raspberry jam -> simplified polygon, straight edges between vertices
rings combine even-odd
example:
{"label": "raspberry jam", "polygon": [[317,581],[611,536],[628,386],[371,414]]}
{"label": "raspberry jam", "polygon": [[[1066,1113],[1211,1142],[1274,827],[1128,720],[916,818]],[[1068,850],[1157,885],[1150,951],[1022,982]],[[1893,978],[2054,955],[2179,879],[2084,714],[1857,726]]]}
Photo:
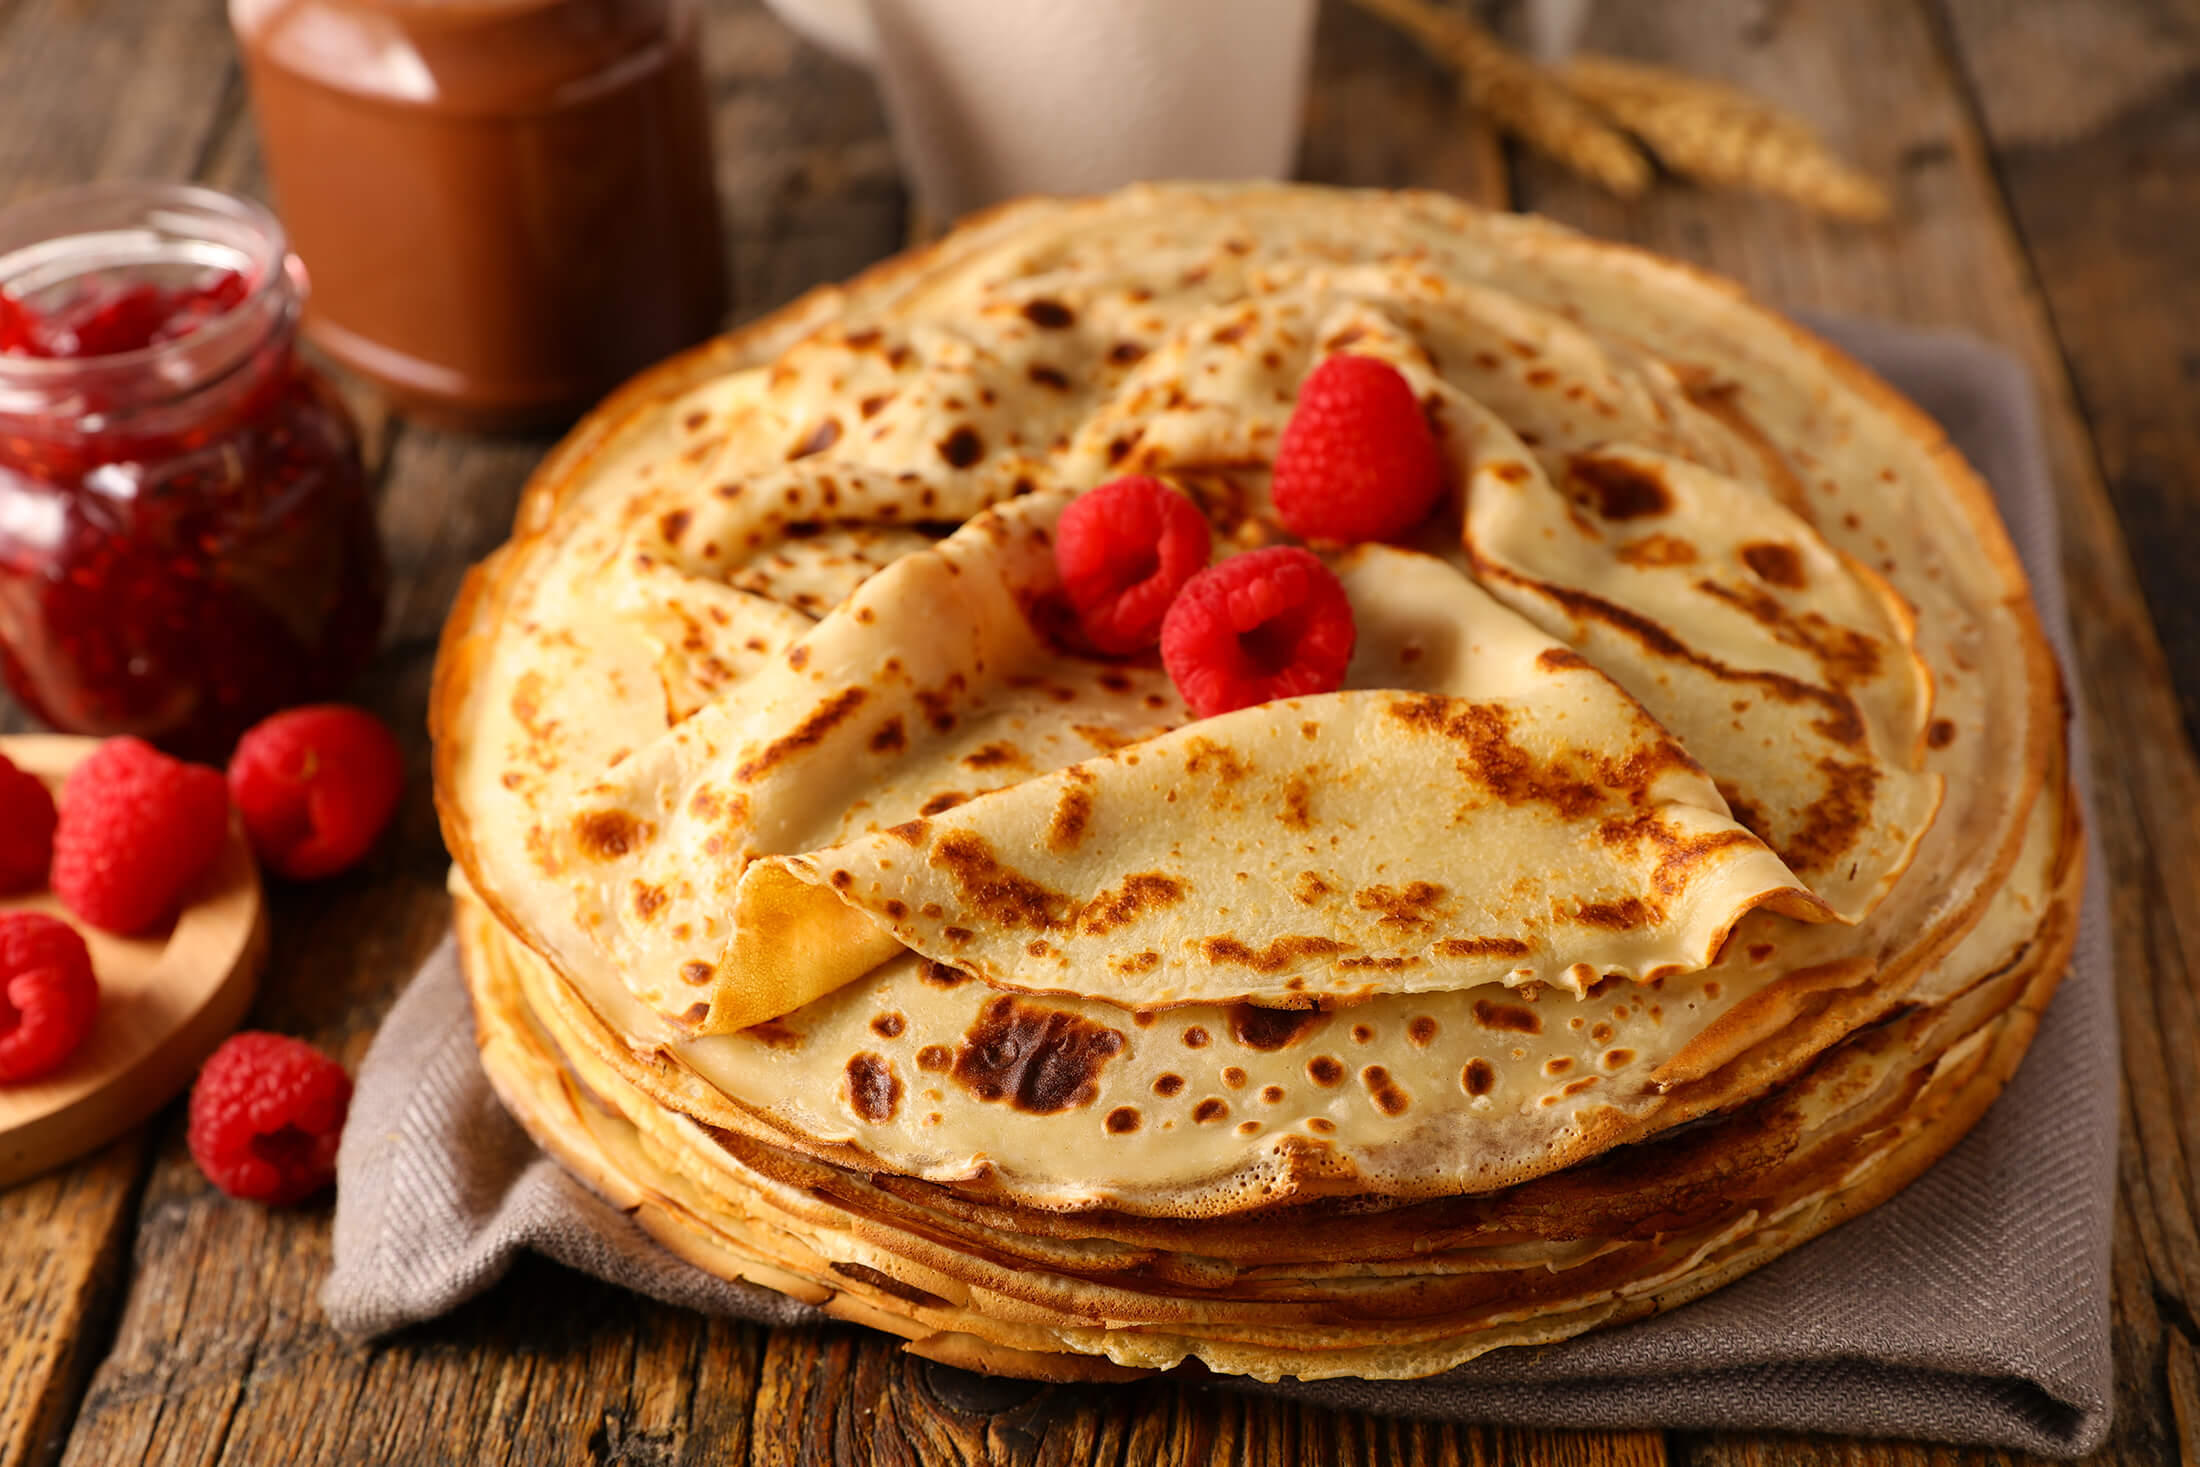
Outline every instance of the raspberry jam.
{"label": "raspberry jam", "polygon": [[332,390],[293,350],[305,284],[274,218],[258,206],[205,189],[128,183],[72,190],[0,213],[0,672],[23,706],[56,728],[93,735],[136,734],[179,753],[218,759],[243,729],[277,708],[333,696],[362,667],[378,641],[385,575],[354,426]]}

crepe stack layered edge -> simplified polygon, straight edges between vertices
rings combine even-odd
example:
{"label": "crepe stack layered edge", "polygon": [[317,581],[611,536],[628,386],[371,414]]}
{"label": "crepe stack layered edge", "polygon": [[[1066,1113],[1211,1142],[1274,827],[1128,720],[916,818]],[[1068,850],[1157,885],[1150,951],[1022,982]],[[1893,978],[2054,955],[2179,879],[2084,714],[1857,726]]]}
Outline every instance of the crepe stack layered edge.
{"label": "crepe stack layered edge", "polygon": [[[1266,1378],[1424,1377],[1503,1345],[1555,1340],[1675,1305],[1769,1260],[1895,1191],[1961,1137],[2009,1077],[2069,957],[2082,870],[2054,670],[1991,500],[1928,420],[1868,374],[1719,281],[1640,253],[1437,197],[1266,186],[1152,186],[1093,201],[1025,201],[644,376],[591,416],[531,482],[512,542],[472,575],[446,629],[433,704],[438,789],[485,1066],[506,1103],[548,1149],[689,1260],[905,1337],[919,1354],[1015,1375],[1103,1379],[1186,1364]],[[1340,350],[1382,356],[1411,380],[1439,431],[1456,492],[1409,544],[1334,552],[1362,637],[1340,692],[1194,721],[1157,664],[1076,656],[1052,632],[1050,528],[1063,503],[1121,471],[1158,473],[1206,509],[1221,553],[1277,540],[1265,468],[1300,377]]]}

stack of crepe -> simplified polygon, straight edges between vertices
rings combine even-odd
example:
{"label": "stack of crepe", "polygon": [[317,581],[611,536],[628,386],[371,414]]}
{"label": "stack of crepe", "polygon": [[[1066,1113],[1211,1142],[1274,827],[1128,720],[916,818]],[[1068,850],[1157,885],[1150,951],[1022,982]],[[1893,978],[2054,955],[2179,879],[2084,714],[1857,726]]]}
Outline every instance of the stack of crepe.
{"label": "stack of crepe", "polygon": [[[603,406],[540,470],[509,543],[473,575],[448,625],[435,688],[436,778],[484,1061],[504,1100],[547,1148],[692,1262],[901,1336],[920,1355],[1035,1378],[1111,1378],[1186,1363],[1259,1377],[1422,1377],[1501,1346],[1558,1339],[1676,1305],[1779,1255],[1901,1188],[1976,1121],[2018,1062],[2069,954],[2081,868],[2055,671],[1991,500],[1930,422],[1868,373],[1716,279],[1649,255],[1432,195],[1173,185],[1082,201],[1023,201],[655,371]],[[1452,492],[1408,542],[1321,549],[1349,592],[1359,640],[1343,689],[1195,719],[1157,661],[1071,651],[1049,529],[1074,496],[1127,472],[1161,476],[1207,512],[1222,555],[1287,539],[1267,507],[1268,464],[1303,377],[1332,353],[1374,355],[1405,374],[1439,434]]]}

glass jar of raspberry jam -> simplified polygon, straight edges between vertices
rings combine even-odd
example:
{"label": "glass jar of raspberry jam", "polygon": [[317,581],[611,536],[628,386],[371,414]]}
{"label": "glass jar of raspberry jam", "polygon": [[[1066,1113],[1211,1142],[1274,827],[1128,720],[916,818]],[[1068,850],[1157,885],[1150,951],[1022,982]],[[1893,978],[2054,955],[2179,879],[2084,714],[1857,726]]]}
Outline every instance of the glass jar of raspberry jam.
{"label": "glass jar of raspberry jam", "polygon": [[0,211],[0,674],[26,709],[58,729],[94,735],[135,734],[187,755],[218,759],[248,725],[280,707],[332,696],[365,664],[379,638],[385,574],[354,424],[326,382],[294,353],[296,327],[307,284],[274,217],[256,204],[200,188],[133,183],[86,186]]}

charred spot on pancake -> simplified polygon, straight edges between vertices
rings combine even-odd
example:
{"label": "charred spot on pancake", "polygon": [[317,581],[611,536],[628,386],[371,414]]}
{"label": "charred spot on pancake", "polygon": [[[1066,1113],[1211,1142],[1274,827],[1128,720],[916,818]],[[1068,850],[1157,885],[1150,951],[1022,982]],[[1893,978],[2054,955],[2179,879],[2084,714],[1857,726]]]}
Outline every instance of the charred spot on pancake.
{"label": "charred spot on pancake", "polygon": [[1545,1075],[1551,1077],[1556,1077],[1564,1074],[1570,1070],[1574,1062],[1570,1056],[1556,1056],[1547,1060],[1543,1068]]}
{"label": "charred spot on pancake", "polygon": [[1143,435],[1144,427],[1137,427],[1111,440],[1106,451],[1110,466],[1119,464],[1134,451]]}
{"label": "charred spot on pancake", "polygon": [[1058,853],[1071,852],[1080,844],[1090,824],[1093,807],[1093,796],[1087,785],[1070,779],[1065,784],[1049,823],[1045,838],[1048,848]]}
{"label": "charred spot on pancake", "polygon": [[[773,740],[754,756],[739,764],[734,771],[736,779],[752,783],[794,756],[823,742],[830,733],[854,714],[869,695],[863,687],[848,687],[812,710],[795,728]],[[796,651],[807,651],[804,647],[797,646]],[[790,665],[796,664],[790,653]]]}
{"label": "charred spot on pancake", "polygon": [[929,839],[929,823],[922,819],[917,819],[896,824],[887,828],[884,833],[895,838],[912,847],[922,848]]}
{"label": "charred spot on pancake", "polygon": [[1136,340],[1124,339],[1114,343],[1108,350],[1107,359],[1110,364],[1119,367],[1128,367],[1136,364],[1146,356],[1147,348]]}
{"label": "charred spot on pancake", "polygon": [[1536,663],[1542,670],[1554,672],[1588,667],[1586,660],[1569,649],[1561,647],[1550,647],[1537,654]]}
{"label": "charred spot on pancake", "polygon": [[715,975],[714,965],[704,961],[692,959],[682,963],[679,972],[682,979],[689,984],[699,986],[710,981]]}
{"label": "charred spot on pancake", "polygon": [[1371,1042],[1375,1036],[1375,1030],[1369,1025],[1362,1023],[1353,1025],[1351,1031],[1351,1037],[1354,1043],[1364,1045]]}
{"label": "charred spot on pancake", "polygon": [[1417,1047],[1425,1048],[1434,1040],[1440,1028],[1439,1022],[1433,1016],[1419,1015],[1409,1021],[1407,1030],[1409,1041]]}
{"label": "charred spot on pancake", "polygon": [[[1510,739],[1512,710],[1502,705],[1427,694],[1397,697],[1387,705],[1390,716],[1414,731],[1443,737],[1462,746],[1464,754],[1456,763],[1457,770],[1508,804],[1549,803],[1563,818],[1576,819],[1647,784],[1657,771],[1640,767],[1637,759],[1622,765],[1608,761],[1598,770],[1579,768],[1565,751],[1547,762]],[[1676,748],[1674,758],[1686,759]]]}
{"label": "charred spot on pancake", "polygon": [[1947,748],[1957,737],[1957,727],[1952,721],[1943,718],[1934,720],[1929,724],[1926,734],[1926,741],[1929,747],[1937,750]]}
{"label": "charred spot on pancake", "polygon": [[1470,1061],[1461,1072],[1461,1085],[1469,1096],[1481,1096],[1489,1094],[1496,1084],[1496,1071],[1487,1059],[1477,1058]]}
{"label": "charred spot on pancake", "polygon": [[1317,1085],[1326,1088],[1333,1088],[1341,1082],[1345,1072],[1343,1064],[1333,1056],[1317,1055],[1308,1060],[1305,1068],[1309,1079]]}
{"label": "charred spot on pancake", "polygon": [[936,960],[926,960],[920,971],[920,979],[931,986],[943,989],[952,989],[969,980],[970,975],[959,968]]}
{"label": "charred spot on pancake", "polygon": [[1630,1063],[1634,1058],[1634,1052],[1631,1048],[1617,1047],[1606,1051],[1602,1057],[1602,1062],[1606,1067],[1615,1069]]}
{"label": "charred spot on pancake", "polygon": [[631,884],[633,906],[638,919],[649,922],[670,898],[662,886],[635,880]]}
{"label": "charred spot on pancake", "polygon": [[868,741],[868,746],[873,752],[884,753],[898,752],[906,748],[907,740],[903,722],[898,714],[889,718],[874,731]]}
{"label": "charred spot on pancake", "polygon": [[1119,887],[1099,893],[1085,907],[1078,917],[1077,930],[1084,935],[1103,935],[1136,920],[1151,911],[1176,904],[1185,896],[1187,888],[1177,879],[1160,872],[1145,872],[1128,875]]}
{"label": "charred spot on pancake", "polygon": [[803,1032],[793,1028],[778,1020],[767,1020],[738,1031],[745,1037],[774,1049],[798,1049],[804,1044],[806,1037]]}
{"label": "charred spot on pancake", "polygon": [[1308,1130],[1325,1135],[1335,1131],[1335,1123],[1324,1117],[1317,1116],[1308,1118],[1305,1123]]}
{"label": "charred spot on pancake", "polygon": [[1027,767],[1027,761],[1019,749],[1005,741],[993,741],[962,757],[960,761],[965,767],[974,770],[982,770],[1007,767]]}
{"label": "charred spot on pancake", "polygon": [[689,1006],[681,1016],[682,1021],[690,1028],[698,1027],[708,1016],[710,1007],[707,1002],[698,1002]]}
{"label": "charred spot on pancake", "polygon": [[1188,1048],[1197,1049],[1205,1048],[1211,1041],[1210,1033],[1202,1026],[1192,1025],[1183,1030],[1182,1041]]}
{"label": "charred spot on pancake", "polygon": [[1026,303],[1022,308],[1022,315],[1033,324],[1043,329],[1065,329],[1073,325],[1076,319],[1073,310],[1063,303],[1046,298],[1036,298]]}
{"label": "charred spot on pancake", "polygon": [[934,1044],[921,1047],[915,1056],[918,1067],[925,1072],[944,1073],[951,1069],[954,1062],[954,1053],[948,1046]]}
{"label": "charred spot on pancake", "polygon": [[1264,1052],[1273,1052],[1291,1046],[1325,1021],[1326,1015],[1317,1010],[1270,1008],[1241,1003],[1230,1005],[1225,1011],[1226,1022],[1233,1040],[1245,1047]]}
{"label": "charred spot on pancake", "polygon": [[1042,363],[1032,363],[1027,369],[1027,376],[1034,384],[1056,391],[1067,391],[1071,384],[1066,374],[1057,367]]}
{"label": "charred spot on pancake", "polygon": [[788,454],[788,459],[792,461],[819,454],[832,447],[841,437],[841,427],[837,418],[827,417],[816,424],[812,429]]}
{"label": "charred spot on pancake", "polygon": [[[1148,949],[1138,953],[1109,957],[1109,966],[1113,971],[1129,976],[1144,974],[1157,970],[1161,963],[1161,956],[1156,950]],[[1151,1015],[1140,1015],[1141,1024],[1151,1023]]]}
{"label": "charred spot on pancake", "polygon": [[1470,937],[1451,937],[1440,940],[1435,946],[1436,955],[1451,958],[1464,958],[1488,956],[1513,957],[1525,956],[1530,950],[1529,944],[1518,938]]}
{"label": "charred spot on pancake", "polygon": [[1164,1073],[1156,1078],[1152,1086],[1154,1093],[1164,1098],[1173,1097],[1182,1090],[1185,1082],[1182,1077],[1173,1073]]}
{"label": "charred spot on pancake", "polygon": [[1640,567],[1667,567],[1694,564],[1698,558],[1697,552],[1690,542],[1662,533],[1655,533],[1617,547],[1614,554],[1623,564]]}
{"label": "charred spot on pancake", "polygon": [[829,875],[828,880],[830,885],[837,891],[845,891],[851,888],[854,882],[854,877],[851,871],[844,868],[835,868]]}
{"label": "charred spot on pancake", "polygon": [[654,826],[619,809],[606,809],[582,814],[576,817],[574,827],[576,841],[583,853],[596,860],[611,860],[628,855],[654,837]]}
{"label": "charred spot on pancake", "polygon": [[1002,994],[987,1002],[956,1053],[953,1069],[956,1080],[983,1102],[1005,1102],[1030,1114],[1052,1114],[1090,1104],[1097,1096],[1100,1071],[1126,1045],[1123,1033],[1064,1010],[1044,1008]]}
{"label": "charred spot on pancake", "polygon": [[891,393],[869,395],[861,399],[858,405],[860,416],[867,420],[873,417],[891,402],[895,394]]}
{"label": "charred spot on pancake", "polygon": [[1248,1082],[1247,1074],[1241,1067],[1231,1066],[1225,1068],[1222,1073],[1222,1079],[1227,1088],[1234,1089],[1242,1089]]}
{"label": "charred spot on pancake", "polygon": [[1283,794],[1283,807],[1279,815],[1280,822],[1288,829],[1303,830],[1310,828],[1312,821],[1310,810],[1311,788],[1309,782],[1303,774],[1294,774],[1287,779]]}
{"label": "charred spot on pancake", "polygon": [[1798,614],[1770,593],[1754,588],[1729,586],[1707,579],[1695,582],[1696,589],[1724,601],[1763,626],[1779,643],[1809,653],[1819,664],[1835,693],[1852,684],[1876,678],[1882,664],[1882,644],[1864,633],[1833,623],[1817,611]]}
{"label": "charred spot on pancake", "polygon": [[1193,737],[1186,745],[1186,772],[1193,775],[1210,774],[1224,785],[1233,784],[1251,773],[1251,767],[1226,745],[1201,737]]}
{"label": "charred spot on pancake", "polygon": [[883,1038],[897,1038],[904,1032],[906,1025],[905,1017],[899,1011],[890,1011],[873,1016],[869,1025],[871,1031]]}
{"label": "charred spot on pancake", "polygon": [[958,426],[936,445],[941,458],[953,469],[966,469],[974,465],[984,456],[985,450],[983,439],[974,427],[966,424]]}
{"label": "charred spot on pancake", "polygon": [[1067,926],[1073,907],[1071,899],[1003,865],[984,838],[971,831],[950,831],[935,844],[928,862],[953,879],[968,909],[1000,927],[1052,930]]}
{"label": "charred spot on pancake", "polygon": [[1780,542],[1754,542],[1741,546],[1740,557],[1754,574],[1768,583],[1790,589],[1803,589],[1807,582],[1801,555],[1793,545]]}
{"label": "charred spot on pancake", "polygon": [[1229,1104],[1222,1098],[1212,1096],[1203,1099],[1196,1104],[1192,1113],[1193,1121],[1198,1124],[1208,1124],[1226,1119],[1229,1114]]}
{"label": "charred spot on pancake", "polygon": [[1565,483],[1569,497],[1608,520],[1623,520],[1662,515],[1672,508],[1672,498],[1663,480],[1654,471],[1626,461],[1579,452],[1567,458]]}
{"label": "charred spot on pancake", "polygon": [[1662,919],[1662,911],[1637,897],[1627,897],[1617,901],[1605,902],[1578,901],[1570,915],[1572,921],[1582,925],[1617,931],[1630,931],[1649,926]]}
{"label": "charred spot on pancake", "polygon": [[901,1082],[891,1062],[873,1052],[860,1052],[849,1059],[846,1066],[846,1094],[852,1109],[862,1119],[874,1123],[890,1120],[897,1111],[902,1092]]}
{"label": "charred spot on pancake", "polygon": [[1213,936],[1201,940],[1198,947],[1211,963],[1243,966],[1262,973],[1274,973],[1305,959],[1337,956],[1350,950],[1350,945],[1325,936],[1311,935],[1284,935],[1271,940],[1265,947],[1256,950],[1234,937]]}
{"label": "charred spot on pancake", "polygon": [[1542,1022],[1535,1010],[1525,1005],[1502,1003],[1487,999],[1477,999],[1472,1007],[1475,1022],[1486,1029],[1535,1035],[1542,1033]]}
{"label": "charred spot on pancake", "polygon": [[1528,465],[1516,460],[1504,460],[1491,466],[1489,472],[1503,482],[1517,486],[1526,482],[1531,478],[1533,471]]}
{"label": "charred spot on pancake", "polygon": [[1361,1078],[1376,1108],[1387,1116],[1397,1116],[1410,1107],[1410,1096],[1394,1081],[1384,1066],[1372,1065],[1362,1069]]}
{"label": "charred spot on pancake", "polygon": [[1261,1101],[1265,1104],[1274,1105],[1282,1102],[1287,1095],[1283,1087],[1272,1084],[1264,1087],[1259,1093]]}
{"label": "charred spot on pancake", "polygon": [[1869,763],[1844,763],[1829,757],[1820,760],[1817,767],[1826,780],[1824,791],[1801,812],[1798,828],[1774,845],[1775,852],[1798,874],[1830,869],[1856,842],[1869,826],[1872,801],[1880,775]]}
{"label": "charred spot on pancake", "polygon": [[658,523],[661,536],[667,543],[676,545],[692,520],[691,511],[685,508],[677,508],[668,511],[661,515]]}
{"label": "charred spot on pancake", "polygon": [[926,800],[920,808],[920,814],[924,816],[935,816],[966,802],[969,796],[959,791],[950,790],[938,793]]}
{"label": "charred spot on pancake", "polygon": [[1316,873],[1309,870],[1300,873],[1294,885],[1292,894],[1297,901],[1308,906],[1316,905],[1333,893],[1334,888]]}
{"label": "charred spot on pancake", "polygon": [[1360,910],[1381,913],[1378,925],[1409,931],[1427,931],[1435,925],[1432,913],[1447,892],[1445,887],[1416,879],[1402,887],[1371,885],[1354,892],[1354,903]]}
{"label": "charred spot on pancake", "polygon": [[1135,1106],[1124,1105],[1113,1108],[1105,1117],[1104,1124],[1107,1133],[1117,1135],[1128,1134],[1139,1129],[1142,1122],[1141,1112]]}

